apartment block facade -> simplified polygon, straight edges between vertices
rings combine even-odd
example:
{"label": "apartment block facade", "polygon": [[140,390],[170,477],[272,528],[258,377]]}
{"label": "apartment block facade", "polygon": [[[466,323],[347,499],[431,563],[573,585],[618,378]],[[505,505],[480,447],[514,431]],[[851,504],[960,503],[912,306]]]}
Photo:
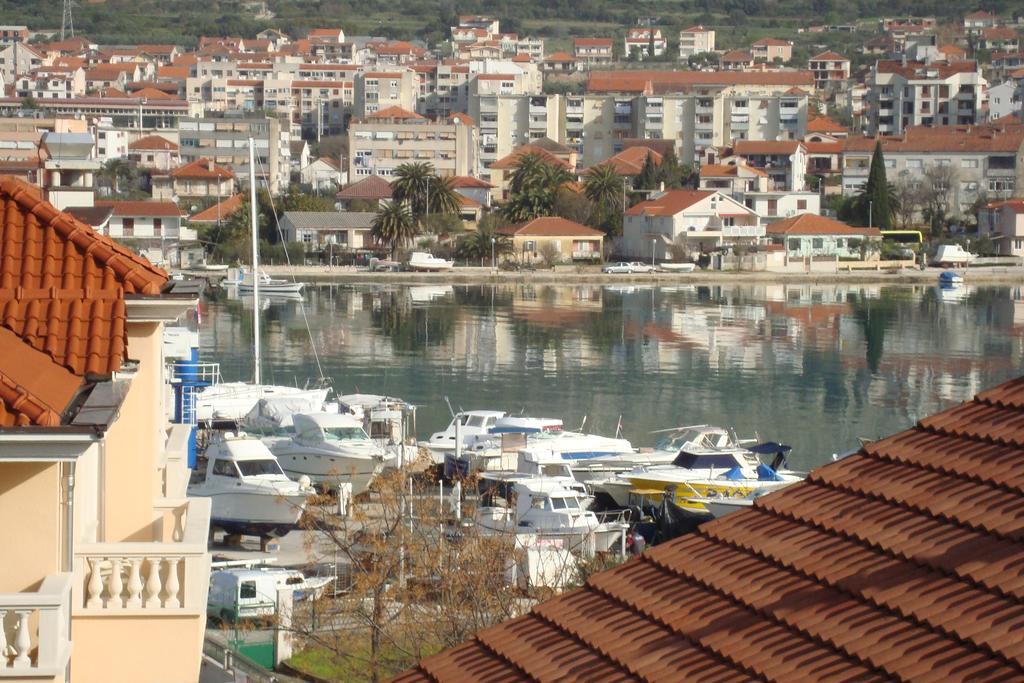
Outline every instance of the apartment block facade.
{"label": "apartment block facade", "polygon": [[915,126],[976,124],[982,120],[982,106],[987,83],[975,61],[927,64],[919,62],[878,61],[868,79],[867,128],[868,134],[899,135],[909,126]]}
{"label": "apartment block facade", "polygon": [[681,59],[685,59],[696,54],[714,52],[715,48],[715,30],[707,28],[701,25],[697,25],[681,30],[679,34],[679,55]]}
{"label": "apartment block facade", "polygon": [[225,117],[182,118],[179,127],[179,150],[182,162],[186,164],[204,159],[208,159],[218,165],[228,167],[232,170],[239,183],[247,186],[249,174],[249,138],[253,139],[257,163],[256,177],[266,181],[272,192],[277,193],[287,188],[290,175],[290,131],[282,127],[278,119],[265,117]]}
{"label": "apartment block facade", "polygon": [[438,175],[445,176],[477,175],[476,153],[478,149],[476,127],[461,114],[442,120],[432,120],[407,112],[386,110],[362,120],[353,120],[349,127],[349,162],[350,176],[353,180],[372,175],[390,178],[397,166],[407,163],[418,162],[430,163]]}

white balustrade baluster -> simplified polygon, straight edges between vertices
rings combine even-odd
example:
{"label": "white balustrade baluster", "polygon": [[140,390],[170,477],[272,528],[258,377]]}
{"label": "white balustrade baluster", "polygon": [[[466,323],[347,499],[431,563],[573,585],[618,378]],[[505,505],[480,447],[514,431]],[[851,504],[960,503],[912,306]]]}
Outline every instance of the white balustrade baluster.
{"label": "white balustrade baluster", "polygon": [[172,513],[174,521],[174,528],[172,533],[172,537],[175,542],[181,542],[184,537],[184,519],[186,512],[186,506],[181,506],[174,509]]}
{"label": "white balustrade baluster", "polygon": [[29,653],[31,649],[31,636],[29,632],[29,617],[33,610],[17,610],[18,620],[17,631],[14,644],[15,652],[15,657],[13,663],[13,668],[25,667],[29,667],[31,664]]}
{"label": "white balustrade baluster", "polygon": [[128,597],[126,606],[130,608],[138,608],[142,606],[142,600],[141,595],[143,587],[140,568],[141,568],[142,558],[132,558],[130,561],[130,570],[128,582]]}
{"label": "white balustrade baluster", "polygon": [[149,570],[146,582],[144,594],[145,599],[144,604],[146,608],[159,608],[161,605],[160,595],[162,587],[160,576],[161,560],[158,558],[148,558]]}
{"label": "white balustrade baluster", "polygon": [[181,604],[178,598],[178,594],[180,586],[178,578],[178,572],[177,568],[181,558],[168,558],[169,567],[167,580],[165,585],[166,595],[166,599],[164,605],[167,608],[179,608]]}
{"label": "white balustrade baluster", "polygon": [[86,608],[102,608],[103,604],[102,597],[102,591],[103,587],[100,568],[102,561],[100,558],[88,558],[86,561],[90,571],[87,586],[87,592],[88,598],[86,604]]}
{"label": "white balustrade baluster", "polygon": [[8,648],[5,621],[7,611],[0,609],[0,671],[8,667]]}
{"label": "white balustrade baluster", "polygon": [[123,600],[122,596],[123,588],[123,583],[121,574],[122,566],[122,562],[120,558],[110,558],[111,570],[107,585],[108,597],[106,605],[107,609],[121,609],[123,606]]}

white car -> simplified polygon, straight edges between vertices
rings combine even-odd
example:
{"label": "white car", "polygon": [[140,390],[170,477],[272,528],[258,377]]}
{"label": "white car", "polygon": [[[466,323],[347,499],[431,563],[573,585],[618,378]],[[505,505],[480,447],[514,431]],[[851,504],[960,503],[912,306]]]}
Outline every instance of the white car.
{"label": "white car", "polygon": [[615,274],[650,273],[655,269],[650,265],[638,262],[617,262],[619,263],[610,264],[602,268],[602,273]]}

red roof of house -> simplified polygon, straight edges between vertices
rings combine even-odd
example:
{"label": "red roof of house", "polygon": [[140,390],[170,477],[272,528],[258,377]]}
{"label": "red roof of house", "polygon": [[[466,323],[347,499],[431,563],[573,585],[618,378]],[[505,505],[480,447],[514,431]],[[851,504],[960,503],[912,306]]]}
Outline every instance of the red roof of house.
{"label": "red roof of house", "polygon": [[631,146],[624,149],[605,160],[587,169],[582,173],[587,174],[595,167],[608,164],[612,165],[618,175],[625,176],[635,176],[640,174],[648,156],[651,155],[654,166],[660,166],[663,156],[653,149],[641,146]]}
{"label": "red roof of house", "polygon": [[625,215],[654,216],[673,216],[682,211],[716,193],[712,191],[686,190],[670,190],[658,197],[641,202],[625,211]]}
{"label": "red roof of house", "polygon": [[168,151],[174,151],[179,149],[177,144],[159,135],[150,135],[139,139],[128,145],[128,149]]}
{"label": "red roof of house", "polygon": [[388,181],[381,177],[376,175],[372,175],[351,184],[335,194],[338,199],[347,200],[361,199],[366,200],[375,200],[390,199],[393,193],[393,189]]}
{"label": "red roof of house", "polygon": [[723,70],[710,72],[696,71],[595,71],[591,73],[587,83],[587,93],[645,92],[649,88],[652,93],[665,93],[680,92],[701,86],[755,85],[798,86],[814,87],[813,73],[809,71],[732,71]]}
{"label": "red roof of house", "polygon": [[12,177],[0,178],[0,201],[3,205],[3,221],[0,238],[0,427],[59,425],[68,406],[89,375],[107,375],[120,368],[127,350],[125,293],[158,295],[168,279],[166,274],[141,257],[37,197],[37,189]]}
{"label": "red roof of house", "polygon": [[238,193],[191,216],[188,220],[193,223],[215,223],[219,220],[223,220],[231,216],[241,208],[243,203],[243,193]]}
{"label": "red roof of house", "polygon": [[825,51],[810,58],[810,61],[848,61],[848,59],[837,52],[831,51]]}
{"label": "red roof of house", "polygon": [[991,40],[1008,41],[1019,40],[1019,34],[1013,28],[1000,26],[983,29],[980,35],[983,40]]}
{"label": "red roof of house", "polygon": [[1005,208],[1011,210],[1014,214],[1024,213],[1024,199],[1020,198],[1012,198],[1008,199],[1000,200],[990,202],[984,206],[989,209]]}
{"label": "red roof of house", "polygon": [[519,226],[508,226],[498,230],[503,234],[514,236],[543,237],[604,237],[604,232],[560,217],[541,217]]}
{"label": "red roof of house", "polygon": [[771,38],[764,38],[758,40],[753,43],[754,46],[775,46],[777,47],[790,46],[793,44],[789,41]]}
{"label": "red roof of house", "polygon": [[545,163],[553,165],[558,165],[571,170],[569,164],[542,147],[532,144],[528,144],[520,147],[504,157],[490,164],[489,168],[497,170],[505,170],[517,168],[520,162],[520,158],[529,154],[534,154],[540,156]]}
{"label": "red roof of house", "polygon": [[97,200],[94,205],[98,208],[111,208],[113,216],[122,217],[179,217],[183,214],[174,202],[166,201],[109,201]]}
{"label": "red roof of house", "polygon": [[367,115],[366,119],[383,119],[406,120],[425,120],[425,117],[416,113],[409,111],[397,106],[391,106]]}
{"label": "red roof of house", "polygon": [[454,189],[467,188],[492,189],[494,186],[486,181],[470,176],[452,176],[449,180],[450,186]]}
{"label": "red roof of house", "polygon": [[559,62],[575,62],[577,58],[567,53],[562,51],[553,53],[545,58],[543,61],[548,63]]}
{"label": "red roof of house", "polygon": [[753,61],[753,56],[749,51],[741,50],[732,50],[725,53],[721,57],[721,62],[748,62]]}
{"label": "red roof of house", "polygon": [[394,680],[403,683],[479,680],[604,681],[608,680],[941,681],[1010,681],[1024,676],[1024,653],[1018,633],[1024,614],[1021,566],[1024,550],[1024,377],[980,393],[974,399],[920,420],[906,431],[866,444],[857,453],[811,471],[807,479],[756,499],[751,508],[705,523],[694,532],[658,545],[620,566],[591,575],[581,587],[533,606],[527,614],[482,630],[462,644],[429,657]]}
{"label": "red roof of house", "polygon": [[734,145],[734,152],[738,155],[771,155],[794,154],[802,144],[799,140],[737,140]]}
{"label": "red roof of house", "polygon": [[[1016,152],[1024,142],[1024,128],[1018,119],[1009,118],[988,125],[968,126],[936,126],[932,127],[912,126],[906,128],[903,136],[899,138],[889,137],[878,138],[885,152]],[[868,137],[851,137],[844,141],[844,152],[873,152],[877,139]]]}
{"label": "red roof of house", "polygon": [[814,116],[809,118],[807,125],[807,133],[840,133],[847,132],[846,128],[827,116]]}
{"label": "red roof of house", "polygon": [[170,176],[174,178],[207,179],[229,179],[234,177],[233,172],[226,168],[216,165],[210,159],[203,158],[182,166],[170,172]]}
{"label": "red roof of house", "polygon": [[740,168],[756,176],[767,176],[767,173],[761,169],[743,164],[727,164],[723,165],[713,164],[705,164],[700,167],[699,176],[703,178],[738,177]]}
{"label": "red roof of house", "polygon": [[879,228],[868,228],[852,227],[845,223],[826,217],[814,214],[806,213],[790,218],[770,223],[766,227],[767,234],[777,235],[833,235],[870,236],[881,236]]}
{"label": "red roof of house", "polygon": [[611,47],[613,40],[608,38],[574,38],[574,47]]}

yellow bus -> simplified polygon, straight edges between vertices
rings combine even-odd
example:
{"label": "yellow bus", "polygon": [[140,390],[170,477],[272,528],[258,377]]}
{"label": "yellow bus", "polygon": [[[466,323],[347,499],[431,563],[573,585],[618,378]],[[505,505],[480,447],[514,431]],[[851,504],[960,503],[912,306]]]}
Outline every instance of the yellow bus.
{"label": "yellow bus", "polygon": [[917,230],[882,230],[881,234],[884,240],[888,240],[896,243],[914,246],[920,246],[923,242],[923,235],[921,231]]}

